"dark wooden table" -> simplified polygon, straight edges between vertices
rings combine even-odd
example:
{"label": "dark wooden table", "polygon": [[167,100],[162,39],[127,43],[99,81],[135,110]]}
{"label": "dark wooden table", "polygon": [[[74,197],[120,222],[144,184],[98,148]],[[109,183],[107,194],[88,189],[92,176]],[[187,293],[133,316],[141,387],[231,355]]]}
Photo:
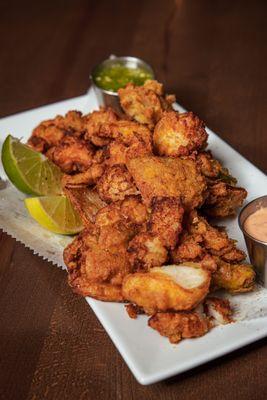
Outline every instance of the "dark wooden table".
{"label": "dark wooden table", "polygon": [[[0,18],[0,112],[2,116],[83,94],[88,88],[90,71],[96,63],[111,54],[140,56],[153,65],[159,79],[164,82],[168,90],[176,93],[178,101],[188,109],[194,110],[207,124],[253,163],[263,170],[267,169],[266,155],[267,139],[267,67],[266,58],[267,28],[266,19],[267,1],[203,1],[197,0],[155,1],[64,1],[57,0],[42,2],[1,1]],[[217,399],[267,399],[267,341],[263,340],[210,363],[161,383],[145,387],[137,383],[86,302],[71,292],[66,282],[66,273],[39,258],[2,232],[0,239],[0,400],[47,399],[109,399],[187,399]]]}

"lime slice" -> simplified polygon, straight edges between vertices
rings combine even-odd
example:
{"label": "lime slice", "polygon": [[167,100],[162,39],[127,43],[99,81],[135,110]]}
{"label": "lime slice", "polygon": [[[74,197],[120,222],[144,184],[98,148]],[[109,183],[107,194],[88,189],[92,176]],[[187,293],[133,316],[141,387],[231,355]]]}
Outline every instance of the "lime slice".
{"label": "lime slice", "polygon": [[70,235],[75,234],[79,232],[83,229],[82,222],[79,216],[73,207],[70,201],[66,196],[62,195],[63,196],[45,196],[41,197],[27,198],[24,200],[26,207],[33,218],[42,226],[52,232],[62,234]]}
{"label": "lime slice", "polygon": [[49,160],[42,154],[21,143],[18,139],[8,135],[3,144],[2,151],[2,162],[6,173],[11,182],[21,191],[27,194],[36,195],[50,195],[59,194],[62,192],[61,185],[61,181],[62,173],[58,167]]}

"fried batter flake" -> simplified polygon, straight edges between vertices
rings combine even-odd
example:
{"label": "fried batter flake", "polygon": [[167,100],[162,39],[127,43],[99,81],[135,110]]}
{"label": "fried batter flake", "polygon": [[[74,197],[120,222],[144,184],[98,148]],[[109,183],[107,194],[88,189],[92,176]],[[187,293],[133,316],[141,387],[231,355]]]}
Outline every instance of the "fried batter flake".
{"label": "fried batter flake", "polygon": [[215,297],[207,297],[205,300],[204,305],[205,313],[212,318],[214,325],[224,325],[233,322],[232,315],[232,311],[231,309],[229,300]]}
{"label": "fried batter flake", "polygon": [[147,209],[142,202],[139,196],[130,196],[121,201],[114,202],[106,206],[99,210],[96,216],[95,224],[100,227],[121,223],[125,224],[128,227],[135,230],[142,226],[146,222],[148,218],[148,214]]}
{"label": "fried batter flake", "polygon": [[181,203],[180,198],[174,197],[153,197],[151,204],[151,215],[150,220],[148,224],[148,231],[158,236],[164,246],[171,249],[175,247],[177,243],[179,235],[182,230],[182,222],[184,213],[184,209]]}
{"label": "fried batter flake", "polygon": [[104,125],[108,123],[113,123],[117,121],[118,117],[116,113],[110,108],[100,108],[100,111],[94,111],[89,114],[84,116],[84,124],[86,132],[85,133],[85,139],[90,141],[96,146],[102,146],[106,145],[110,142],[109,138],[103,137],[100,134]]}
{"label": "fried batter flake", "polygon": [[247,196],[247,192],[244,188],[232,186],[226,183],[220,181],[213,184],[209,185],[208,190],[208,195],[202,210],[206,213],[205,214],[211,217],[223,217],[232,216],[236,214],[236,209],[242,206],[244,201]]}
{"label": "fried batter flake", "polygon": [[122,200],[127,196],[132,195],[138,195],[139,192],[134,182],[132,177],[125,166],[126,165],[120,164],[122,165],[116,165],[107,168],[97,183],[97,190],[102,200],[108,203],[117,201]]}
{"label": "fried batter flake", "polygon": [[199,337],[204,335],[212,328],[212,324],[209,319],[204,315],[200,315],[196,312],[171,312],[157,313],[151,317],[148,321],[148,325],[152,328],[156,330],[163,336],[168,337],[170,342],[175,344],[181,341],[182,339]]}
{"label": "fried batter flake", "polygon": [[213,157],[211,151],[203,151],[198,153],[195,157],[197,164],[198,165],[200,169],[202,174],[213,182],[214,180],[218,181],[222,181],[233,186],[237,183],[237,180],[231,176],[227,168],[223,167],[221,163],[216,159]]}
{"label": "fried batter flake", "polygon": [[67,112],[65,116],[65,117],[58,116],[54,121],[56,126],[60,128],[65,130],[65,131],[68,135],[73,134],[73,135],[78,137],[82,136],[85,130],[84,121],[82,114],[80,111],[70,110],[72,111]]}
{"label": "fried batter flake", "polygon": [[128,304],[124,306],[127,312],[129,317],[132,319],[136,319],[139,314],[144,314],[144,311],[139,307],[133,304]]}
{"label": "fried batter flake", "polygon": [[129,244],[128,249],[129,260],[133,268],[133,270],[138,271],[138,270],[145,271],[153,267],[161,266],[167,261],[168,257],[168,252],[166,248],[161,241],[159,237],[152,233],[148,232],[141,232],[134,237]]}

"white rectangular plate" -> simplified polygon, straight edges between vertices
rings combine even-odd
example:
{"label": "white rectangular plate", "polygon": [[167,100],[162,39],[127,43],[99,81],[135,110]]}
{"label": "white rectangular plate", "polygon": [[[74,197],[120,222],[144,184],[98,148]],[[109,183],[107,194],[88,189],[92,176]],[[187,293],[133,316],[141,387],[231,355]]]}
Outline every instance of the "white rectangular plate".
{"label": "white rectangular plate", "polygon": [[[147,317],[139,316],[137,320],[131,320],[127,315],[123,305],[114,303],[105,303],[87,298],[86,300],[93,310],[139,383],[147,385],[180,373],[253,342],[267,335],[267,316],[224,326],[216,327],[205,336],[197,339],[184,340],[179,345],[171,345],[166,338],[161,337],[158,333],[147,326]],[[97,103],[93,94],[90,90],[87,95],[28,111],[4,118],[0,120],[0,138],[2,143],[8,133],[26,140],[35,126],[44,119],[52,118],[57,114],[62,114],[71,109],[75,109],[87,112],[97,108]],[[240,186],[244,186],[249,192],[247,201],[267,193],[267,179],[265,175],[215,134],[208,129],[209,137],[209,147],[217,158],[221,160],[238,180]],[[223,225],[227,227],[230,236],[238,240],[240,248],[246,249],[242,235],[238,227],[236,218],[223,221]],[[17,239],[23,242],[23,238],[16,227],[16,234],[13,234]],[[39,249],[31,248],[41,255],[45,255]],[[55,263],[55,257],[46,257]],[[0,175],[3,176],[3,171],[0,165]],[[12,231],[6,228],[4,229],[12,235]],[[177,109],[183,111],[182,107],[177,105]],[[34,247],[33,245],[26,243],[30,247]]]}

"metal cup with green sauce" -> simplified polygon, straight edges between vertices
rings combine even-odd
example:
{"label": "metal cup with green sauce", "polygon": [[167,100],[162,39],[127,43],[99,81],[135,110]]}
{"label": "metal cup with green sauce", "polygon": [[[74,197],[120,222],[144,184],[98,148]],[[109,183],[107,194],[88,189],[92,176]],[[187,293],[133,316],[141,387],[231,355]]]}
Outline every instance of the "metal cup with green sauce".
{"label": "metal cup with green sauce", "polygon": [[151,67],[144,61],[135,57],[121,57],[111,56],[110,58],[103,61],[94,68],[91,75],[92,86],[96,95],[99,106],[107,106],[111,107],[120,114],[122,112],[117,91],[131,82],[136,85],[143,85],[147,79],[154,79],[154,73]]}

